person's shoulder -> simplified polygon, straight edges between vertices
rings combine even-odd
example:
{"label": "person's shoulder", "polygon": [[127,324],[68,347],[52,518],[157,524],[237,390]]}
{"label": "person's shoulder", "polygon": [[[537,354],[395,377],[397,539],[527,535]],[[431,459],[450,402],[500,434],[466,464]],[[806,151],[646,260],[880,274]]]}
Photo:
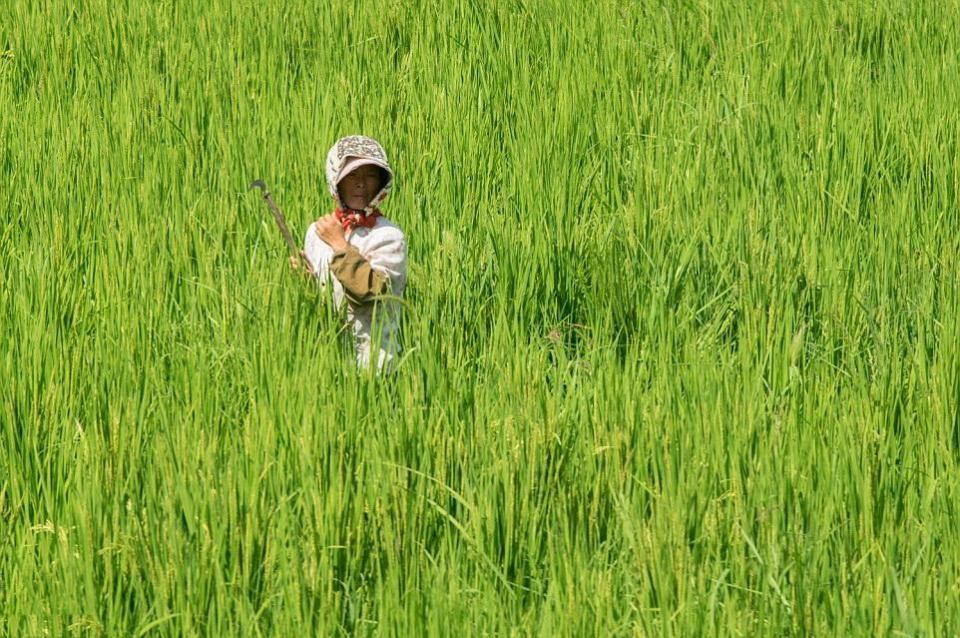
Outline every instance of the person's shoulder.
{"label": "person's shoulder", "polygon": [[403,232],[397,224],[386,217],[380,216],[371,230],[370,234],[375,236],[382,241],[389,240],[405,240],[405,236]]}
{"label": "person's shoulder", "polygon": [[309,251],[315,249],[318,245],[323,243],[315,232],[316,224],[315,221],[310,223],[305,232],[303,241],[304,243],[304,249]]}

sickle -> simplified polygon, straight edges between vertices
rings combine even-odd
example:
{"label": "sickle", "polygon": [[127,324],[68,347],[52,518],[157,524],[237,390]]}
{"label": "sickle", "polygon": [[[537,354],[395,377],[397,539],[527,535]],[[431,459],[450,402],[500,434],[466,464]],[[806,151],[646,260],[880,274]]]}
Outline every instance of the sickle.
{"label": "sickle", "polygon": [[284,216],[274,201],[264,181],[260,179],[252,181],[248,189],[260,188],[263,197],[271,211],[275,220],[291,254],[297,257],[308,267],[310,272],[314,271],[313,267],[309,260],[299,249],[286,223]]}

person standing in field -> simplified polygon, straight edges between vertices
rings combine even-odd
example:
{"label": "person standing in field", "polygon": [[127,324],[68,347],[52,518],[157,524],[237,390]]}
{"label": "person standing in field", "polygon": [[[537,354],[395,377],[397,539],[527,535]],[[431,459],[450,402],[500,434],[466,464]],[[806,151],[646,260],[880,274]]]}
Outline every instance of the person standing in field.
{"label": "person standing in field", "polygon": [[354,135],[340,138],[328,152],[325,170],[329,192],[334,201],[335,210],[315,221],[306,231],[303,251],[322,286],[332,282],[334,303],[341,309],[346,302],[346,321],[352,327],[358,367],[367,369],[373,362],[378,372],[391,371],[396,364],[399,353],[398,331],[401,309],[400,301],[406,284],[406,238],[400,228],[382,215],[378,207],[388,195],[393,185],[394,175],[382,146],[369,136]]}

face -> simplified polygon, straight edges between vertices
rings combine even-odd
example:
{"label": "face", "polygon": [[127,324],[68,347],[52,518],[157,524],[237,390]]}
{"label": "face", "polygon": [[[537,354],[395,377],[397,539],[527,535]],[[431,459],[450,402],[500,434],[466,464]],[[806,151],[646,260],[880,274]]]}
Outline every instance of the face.
{"label": "face", "polygon": [[363,165],[349,173],[340,180],[337,187],[339,196],[342,203],[349,208],[359,210],[364,209],[382,188],[382,176],[379,167],[372,165]]}

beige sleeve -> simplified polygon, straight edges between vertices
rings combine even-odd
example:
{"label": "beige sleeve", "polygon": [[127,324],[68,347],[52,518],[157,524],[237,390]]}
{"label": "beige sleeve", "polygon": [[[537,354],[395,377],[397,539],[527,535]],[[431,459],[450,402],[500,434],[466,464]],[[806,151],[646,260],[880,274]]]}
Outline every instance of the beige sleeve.
{"label": "beige sleeve", "polygon": [[365,303],[371,301],[378,296],[385,294],[390,291],[390,284],[388,276],[384,273],[373,269],[370,264],[353,245],[348,245],[345,249],[334,252],[330,262],[330,271],[341,283],[349,299],[355,303]]}

